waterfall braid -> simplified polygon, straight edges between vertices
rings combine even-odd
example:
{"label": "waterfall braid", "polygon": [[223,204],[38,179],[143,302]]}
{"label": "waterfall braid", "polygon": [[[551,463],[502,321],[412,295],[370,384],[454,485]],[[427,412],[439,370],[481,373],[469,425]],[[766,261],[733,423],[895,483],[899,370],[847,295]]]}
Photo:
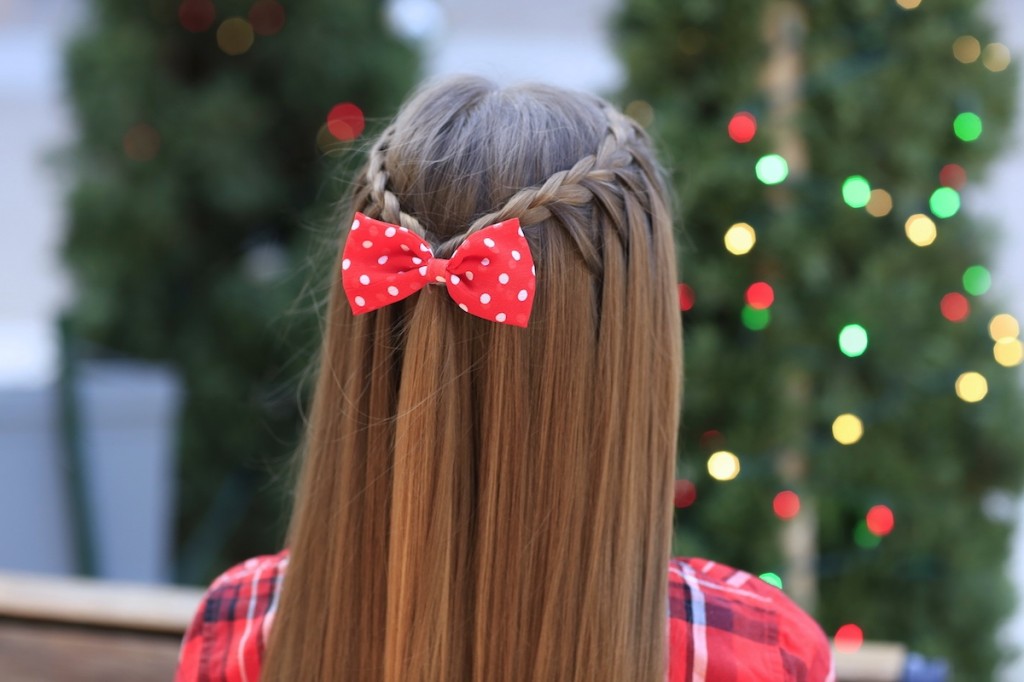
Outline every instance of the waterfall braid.
{"label": "waterfall braid", "polygon": [[448,257],[467,233],[507,218],[519,217],[536,262],[537,292],[528,329],[497,324],[462,313],[441,288],[430,286],[401,302],[353,317],[335,274],[289,541],[292,557],[268,648],[264,680],[469,681],[663,681],[666,662],[666,593],[682,359],[674,247],[665,191],[646,134],[598,98],[537,86],[500,89],[485,80],[459,77],[418,91],[375,144],[355,186],[350,209],[404,226],[428,239],[439,257]]}

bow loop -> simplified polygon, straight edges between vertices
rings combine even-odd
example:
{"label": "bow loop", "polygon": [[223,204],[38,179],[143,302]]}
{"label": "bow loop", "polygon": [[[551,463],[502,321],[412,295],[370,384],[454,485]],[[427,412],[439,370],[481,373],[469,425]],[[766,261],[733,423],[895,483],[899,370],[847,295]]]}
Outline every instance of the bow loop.
{"label": "bow loop", "polygon": [[484,228],[468,236],[455,250],[450,259],[435,258],[428,244],[417,235],[402,227],[382,222],[357,213],[343,251],[342,284],[354,314],[368,312],[406,298],[430,283],[445,283],[448,293],[463,311],[496,322],[526,327],[531,312],[535,290],[535,269],[531,251],[517,219],[511,219]]}

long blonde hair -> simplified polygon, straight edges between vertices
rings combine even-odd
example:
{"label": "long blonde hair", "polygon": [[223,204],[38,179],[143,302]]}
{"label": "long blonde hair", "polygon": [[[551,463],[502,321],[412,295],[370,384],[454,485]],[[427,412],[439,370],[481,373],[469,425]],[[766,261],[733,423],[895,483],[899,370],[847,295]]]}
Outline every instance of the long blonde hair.
{"label": "long blonde hair", "polygon": [[439,257],[447,257],[468,233],[506,218],[519,217],[536,262],[537,287],[532,316],[525,330],[463,314],[441,287],[429,286],[402,302],[354,317],[335,274],[289,541],[291,558],[262,677],[264,681],[454,681],[597,680],[663,681],[666,667],[667,581],[682,355],[675,252],[665,190],[645,133],[599,98],[536,85],[502,89],[483,79],[457,78],[426,87],[412,97],[377,141],[357,179],[351,209],[413,230],[430,242]]}

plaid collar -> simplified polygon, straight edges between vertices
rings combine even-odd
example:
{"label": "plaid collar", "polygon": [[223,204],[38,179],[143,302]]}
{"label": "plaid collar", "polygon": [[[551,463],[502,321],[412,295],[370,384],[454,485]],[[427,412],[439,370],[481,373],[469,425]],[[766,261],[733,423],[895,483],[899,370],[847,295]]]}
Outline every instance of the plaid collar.
{"label": "plaid collar", "polygon": [[[829,641],[819,626],[781,591],[746,572],[704,559],[680,558],[671,560],[668,569],[669,682],[835,682],[835,671]],[[267,639],[275,614],[288,560],[287,549],[275,555],[256,557],[229,569],[211,583],[184,638],[175,682],[258,682]]]}

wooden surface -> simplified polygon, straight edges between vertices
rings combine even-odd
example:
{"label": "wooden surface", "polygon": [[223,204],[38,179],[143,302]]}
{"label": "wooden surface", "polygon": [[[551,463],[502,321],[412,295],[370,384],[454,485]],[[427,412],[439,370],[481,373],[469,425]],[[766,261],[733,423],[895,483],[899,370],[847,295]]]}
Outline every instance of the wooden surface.
{"label": "wooden surface", "polygon": [[7,682],[170,682],[174,675],[180,641],[178,636],[133,633],[48,624],[19,622],[0,619],[0,679]]}
{"label": "wooden surface", "polygon": [[131,584],[72,577],[59,577],[9,573],[0,573],[0,618],[9,618],[107,627],[147,632],[166,633],[181,635],[188,625],[202,596],[202,590],[193,588]]}
{"label": "wooden surface", "polygon": [[903,644],[883,642],[865,642],[855,653],[834,652],[838,682],[897,682],[902,676],[907,654],[906,648]]}

